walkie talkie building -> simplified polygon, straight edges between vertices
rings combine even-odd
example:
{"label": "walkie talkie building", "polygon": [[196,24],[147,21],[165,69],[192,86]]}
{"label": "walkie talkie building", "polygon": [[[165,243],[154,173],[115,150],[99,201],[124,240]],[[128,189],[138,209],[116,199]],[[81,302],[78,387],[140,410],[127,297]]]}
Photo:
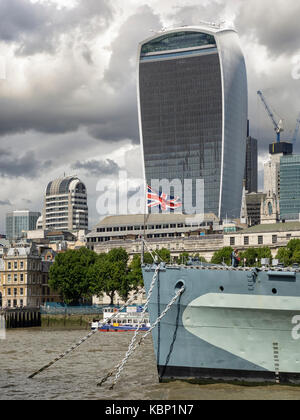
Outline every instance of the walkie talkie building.
{"label": "walkie talkie building", "polygon": [[[138,53],[138,102],[140,137],[143,151],[145,178],[148,185],[155,179],[180,179],[183,186],[186,179],[192,179],[194,183],[198,179],[204,179],[204,213],[214,213],[220,217],[235,217],[240,215],[242,190],[245,161],[245,153],[247,129],[247,82],[245,62],[239,43],[238,35],[234,29],[212,25],[204,25],[195,27],[183,27],[162,32],[140,43]],[[186,193],[193,196],[188,198],[196,203],[196,188]],[[183,204],[187,197],[182,196]]]}

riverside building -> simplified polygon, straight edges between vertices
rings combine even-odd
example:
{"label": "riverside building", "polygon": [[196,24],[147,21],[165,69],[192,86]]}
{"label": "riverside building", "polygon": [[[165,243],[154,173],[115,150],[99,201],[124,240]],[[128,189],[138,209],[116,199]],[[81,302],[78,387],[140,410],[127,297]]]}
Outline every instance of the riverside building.
{"label": "riverside building", "polygon": [[86,188],[82,181],[77,176],[69,176],[67,177],[59,178],[49,183],[45,192],[43,215],[42,221],[44,230],[75,231],[88,229],[88,217],[87,194]]}
{"label": "riverside building", "polygon": [[[184,204],[181,212],[189,214],[192,207],[199,213],[215,213],[219,218],[238,217],[240,213],[245,160],[247,125],[247,82],[245,62],[236,31],[226,26],[210,25],[201,25],[194,27],[181,27],[159,33],[141,42],[138,51],[138,105],[140,136],[143,153],[145,180],[149,186],[152,179],[180,180],[183,187],[185,180],[191,180],[193,188],[183,188],[181,199]],[[198,179],[204,180],[204,210],[197,209],[196,190],[195,186]],[[173,192],[163,191],[168,194]]]}
{"label": "riverside building", "polygon": [[49,269],[54,260],[54,256],[52,250],[39,251],[35,245],[18,244],[14,247],[8,249],[7,253],[0,259],[0,306],[8,308],[25,307],[37,307],[46,302],[61,302],[61,298],[57,292],[51,291],[48,284],[49,274]]}

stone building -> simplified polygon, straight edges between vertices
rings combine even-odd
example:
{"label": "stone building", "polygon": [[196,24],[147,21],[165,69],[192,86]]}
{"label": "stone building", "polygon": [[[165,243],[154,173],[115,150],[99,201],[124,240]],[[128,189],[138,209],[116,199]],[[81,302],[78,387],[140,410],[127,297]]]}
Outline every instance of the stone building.
{"label": "stone building", "polygon": [[283,223],[263,224],[251,227],[238,232],[225,235],[224,236],[223,246],[230,246],[238,248],[241,252],[251,247],[256,248],[264,246],[268,246],[271,250],[273,256],[274,258],[280,247],[285,247],[291,239],[300,239],[300,222],[289,222]]}
{"label": "stone building", "polygon": [[21,243],[10,249],[3,256],[0,260],[0,306],[5,307],[38,307],[46,301],[57,302],[62,302],[59,294],[50,290],[48,283],[49,275],[49,270],[54,258],[53,250],[42,248],[38,249],[35,244],[27,244]]}

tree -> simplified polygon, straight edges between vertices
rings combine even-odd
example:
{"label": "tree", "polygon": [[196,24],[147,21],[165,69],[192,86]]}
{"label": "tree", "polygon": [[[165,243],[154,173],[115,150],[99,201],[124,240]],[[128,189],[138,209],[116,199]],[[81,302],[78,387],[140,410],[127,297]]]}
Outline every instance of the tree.
{"label": "tree", "polygon": [[268,258],[271,262],[272,260],[272,254],[270,248],[266,246],[262,247],[257,248],[257,254],[258,262],[258,266],[261,266],[261,259],[266,258]]}
{"label": "tree", "polygon": [[144,285],[143,280],[143,278],[141,266],[141,259],[140,255],[134,255],[133,259],[129,265],[128,276],[128,282],[131,288],[137,290]]}
{"label": "tree", "polygon": [[[157,257],[159,262],[163,261],[169,264],[171,260],[171,255],[170,250],[166,249],[167,248],[162,248],[162,249],[152,252],[154,258]],[[144,263],[147,264],[153,264],[154,261],[150,253],[151,252],[145,252],[144,255]]]}
{"label": "tree", "polygon": [[222,264],[223,262],[228,265],[231,265],[231,255],[233,251],[232,247],[225,247],[215,252],[211,260],[211,263],[214,264]]}
{"label": "tree", "polygon": [[300,239],[292,239],[288,242],[287,247],[288,251],[289,249],[290,255],[291,256],[293,255],[295,251],[300,249]]}
{"label": "tree", "polygon": [[295,263],[296,263],[300,264],[300,249],[296,248],[291,258],[290,262]]}
{"label": "tree", "polygon": [[90,269],[88,274],[89,280],[92,285],[92,290],[97,296],[101,296],[105,292],[110,297],[111,301],[110,303],[113,304],[115,294],[117,293],[125,300],[126,300],[131,289],[129,282],[127,262],[128,262],[128,255],[125,249],[121,248],[114,248],[106,254],[99,254],[94,264]]}
{"label": "tree", "polygon": [[248,248],[248,249],[240,254],[240,265],[244,265],[244,259],[245,261],[245,265],[250,267],[256,265],[256,259],[258,254],[257,253],[257,249],[255,248]]}
{"label": "tree", "polygon": [[178,258],[178,263],[181,264],[186,264],[188,261],[189,257],[189,253],[187,252],[184,252],[180,253],[180,254]]}
{"label": "tree", "polygon": [[283,248],[279,248],[277,253],[276,255],[276,259],[277,259],[286,266],[289,266],[291,261],[290,251],[288,248],[282,247]]}
{"label": "tree", "polygon": [[195,254],[193,254],[193,258],[195,258],[199,260],[201,262],[206,263],[207,261],[205,258],[205,257],[199,255],[201,254],[197,253]]}
{"label": "tree", "polygon": [[60,253],[56,256],[53,264],[50,268],[49,275],[49,285],[53,290],[57,290],[61,295],[65,303],[69,304],[74,303],[78,303],[81,299],[88,298],[92,295],[92,292],[88,278],[88,271],[95,263],[97,256],[95,252],[83,247],[78,250],[68,250],[64,253]]}

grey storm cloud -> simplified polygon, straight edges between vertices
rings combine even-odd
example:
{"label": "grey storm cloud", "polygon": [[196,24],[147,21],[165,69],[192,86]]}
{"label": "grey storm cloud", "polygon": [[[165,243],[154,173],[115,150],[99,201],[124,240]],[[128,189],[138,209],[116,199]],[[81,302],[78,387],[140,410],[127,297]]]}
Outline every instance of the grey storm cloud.
{"label": "grey storm cloud", "polygon": [[275,57],[281,55],[293,54],[300,50],[299,37],[300,39],[300,27],[299,23],[300,9],[300,3],[293,0],[287,0],[283,1],[279,0],[252,0],[250,1],[242,0],[235,21],[237,27],[240,33],[256,39],[258,43],[267,47],[269,53]]}
{"label": "grey storm cloud", "polygon": [[0,206],[11,206],[12,205],[10,201],[8,200],[0,200]]}
{"label": "grey storm cloud", "polygon": [[59,9],[52,3],[33,3],[29,0],[1,0],[0,5],[0,16],[4,17],[1,22],[0,33],[0,39],[4,41],[17,43],[16,53],[22,55],[30,55],[43,52],[54,53],[59,45],[60,36],[70,29],[81,28],[88,34],[92,34],[93,31],[103,30],[108,22],[112,19],[113,11],[107,0],[81,0],[73,9]]}
{"label": "grey storm cloud", "polygon": [[[31,130],[43,133],[54,134],[76,132],[80,127],[85,127],[90,135],[97,139],[114,142],[127,139],[135,143],[139,143],[136,89],[136,59],[138,43],[151,35],[150,29],[157,30],[162,27],[159,16],[148,6],[142,6],[122,24],[116,37],[106,48],[112,52],[102,77],[98,74],[94,58],[101,55],[94,41],[89,43],[92,28],[87,28],[88,23],[92,26],[93,19],[106,20],[113,19],[113,13],[104,0],[82,0],[74,10],[56,10],[52,4],[32,4],[27,0],[21,0],[21,5],[34,13],[27,19],[33,19],[32,29],[25,21],[19,24],[16,16],[7,18],[19,28],[14,37],[19,46],[18,51],[25,55],[36,51],[28,33],[36,35],[43,45],[45,20],[57,15],[56,32],[47,28],[50,44],[45,43],[44,48],[48,51],[53,40],[54,33],[65,34],[69,36],[65,42],[66,56],[61,57],[60,67],[54,68],[51,77],[52,90],[48,89],[48,81],[43,84],[43,78],[49,78],[48,73],[25,73],[28,89],[22,97],[13,93],[8,96],[0,97],[0,135],[22,133]],[[0,38],[7,38],[13,26],[11,22],[0,34]],[[9,11],[16,9],[10,3],[16,6],[16,0],[3,0]],[[80,24],[79,36],[70,37],[76,23]],[[74,54],[69,53],[66,43],[74,43]],[[80,55],[86,66],[77,63]],[[44,8],[50,7],[48,18]],[[44,22],[39,30],[40,20]],[[100,33],[95,30],[93,36]],[[7,82],[13,84],[13,79]],[[87,25],[82,24],[86,21]]]}
{"label": "grey storm cloud", "polygon": [[77,161],[72,165],[72,169],[84,170],[86,174],[93,176],[98,176],[113,175],[118,173],[120,169],[119,165],[114,161],[110,159],[105,159],[107,160],[92,160],[84,162]]}
{"label": "grey storm cloud", "polygon": [[13,178],[21,177],[28,178],[34,178],[38,176],[43,171],[50,168],[52,166],[52,162],[53,161],[49,160],[42,162],[35,158],[35,154],[34,151],[27,151],[24,155],[20,157],[16,157],[12,155],[6,151],[0,151],[0,176],[4,177]]}

